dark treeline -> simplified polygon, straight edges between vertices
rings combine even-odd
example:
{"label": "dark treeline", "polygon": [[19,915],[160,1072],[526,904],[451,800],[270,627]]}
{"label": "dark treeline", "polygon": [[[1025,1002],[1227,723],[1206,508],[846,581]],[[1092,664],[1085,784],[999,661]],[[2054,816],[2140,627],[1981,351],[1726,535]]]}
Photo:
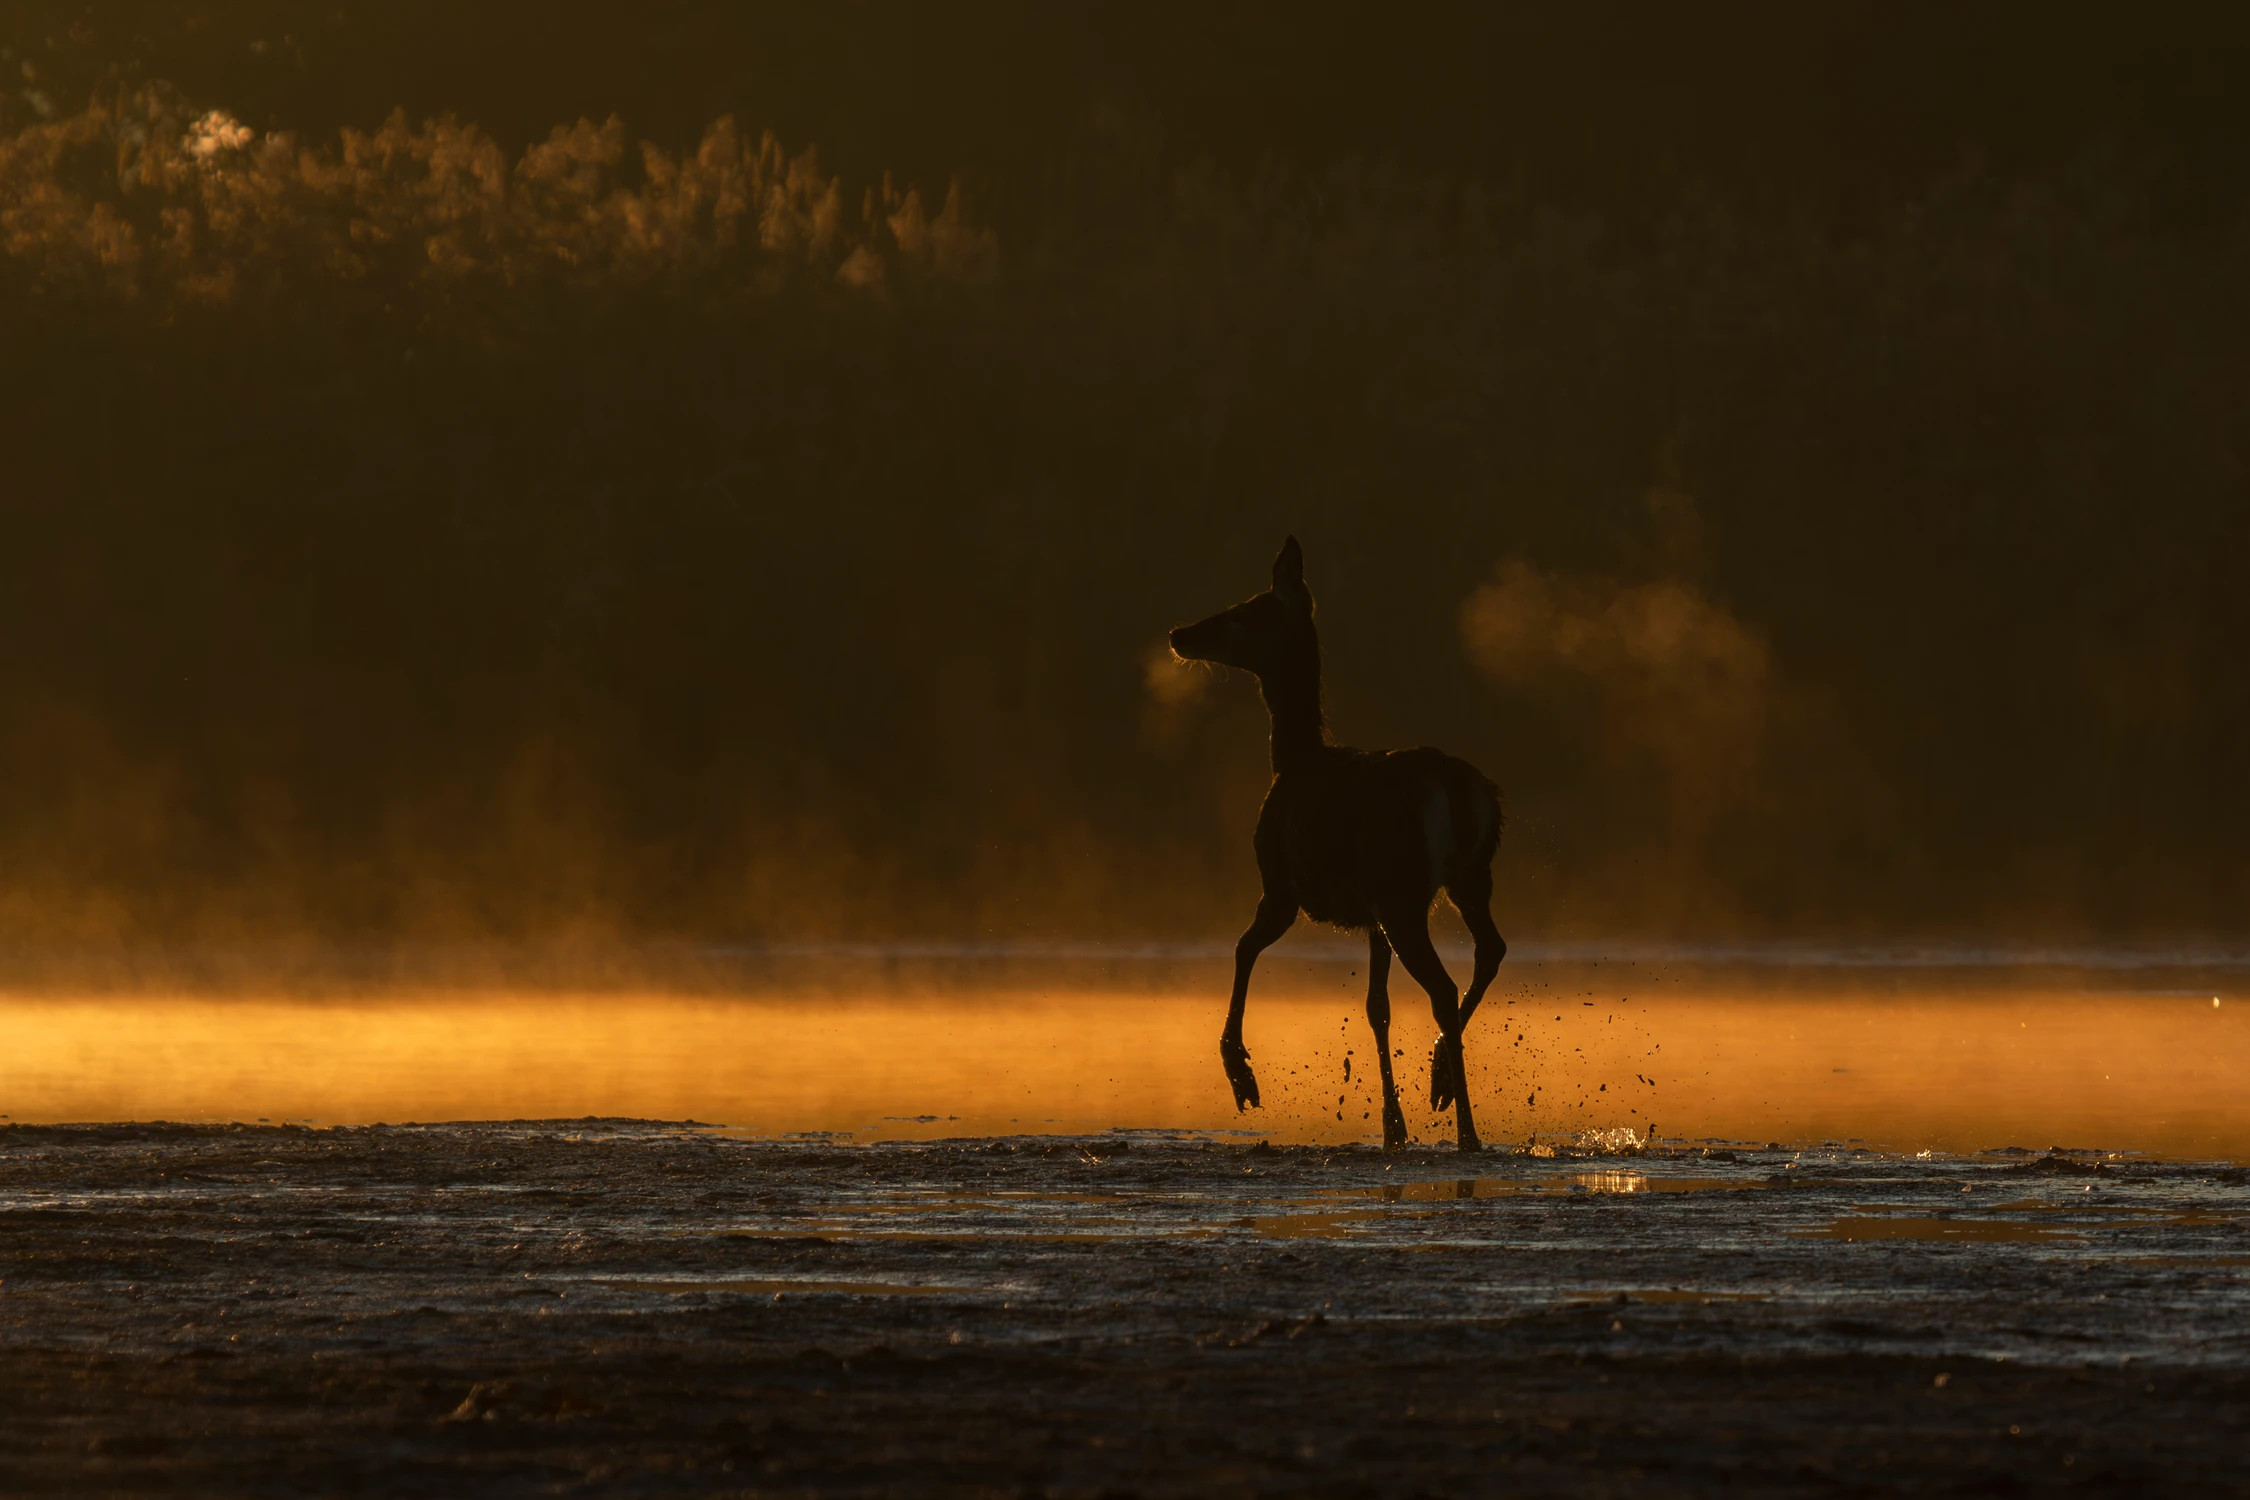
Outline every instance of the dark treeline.
{"label": "dark treeline", "polygon": [[1254,590],[1283,532],[1302,537],[1321,607],[1335,729],[1353,743],[1441,743],[1494,771],[1511,799],[1499,903],[1505,931],[2237,933],[2250,909],[2240,765],[2250,734],[2250,219],[2223,137],[2250,109],[2217,90],[2240,40],[2135,19],[2122,37],[2035,10],[1738,9],[1692,33],[1626,9],[1366,12],[975,7],[939,26],[918,7],[473,8],[478,16],[246,4],[25,8],[0,35],[0,934],[27,943],[235,936],[1231,933],[1256,887],[1245,838],[1266,776],[1255,692],[1165,662],[1163,630]]}

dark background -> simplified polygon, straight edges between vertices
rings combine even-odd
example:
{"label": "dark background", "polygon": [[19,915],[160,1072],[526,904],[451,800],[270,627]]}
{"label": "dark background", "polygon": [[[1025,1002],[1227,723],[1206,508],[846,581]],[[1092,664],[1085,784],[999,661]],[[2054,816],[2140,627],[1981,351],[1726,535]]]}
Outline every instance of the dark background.
{"label": "dark background", "polygon": [[[1478,761],[1509,790],[1505,931],[2071,937],[2240,934],[2250,913],[2240,763],[2250,724],[2250,234],[2250,23],[2190,7],[1919,6],[327,5],[11,5],[0,39],[0,935],[19,945],[207,939],[1232,933],[1255,893],[1246,840],[1263,782],[1263,721],[1247,681],[1184,682],[1148,659],[1167,628],[1255,590],[1283,533],[1302,537],[1321,604],[1335,729],[1356,744],[1436,742]],[[656,256],[629,209],[714,119],[820,154],[883,281],[840,282],[842,250],[776,251],[697,228]],[[511,165],[559,124],[621,117],[625,149],[542,197],[520,164],[477,238],[407,147],[345,181],[338,131],[373,131],[398,106],[403,141],[450,114]],[[214,107],[295,144],[144,181],[134,164]],[[1543,634],[1494,649],[1470,604],[1508,562],[1563,603]],[[936,209],[957,178],[963,255],[917,254],[882,223],[910,184]],[[1687,603],[1686,655],[1622,626]]]}

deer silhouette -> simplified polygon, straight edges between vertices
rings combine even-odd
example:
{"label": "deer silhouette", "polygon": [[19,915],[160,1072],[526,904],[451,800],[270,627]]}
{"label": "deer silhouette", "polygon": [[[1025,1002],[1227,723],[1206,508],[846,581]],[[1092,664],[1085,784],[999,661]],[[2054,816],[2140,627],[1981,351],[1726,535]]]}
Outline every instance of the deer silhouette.
{"label": "deer silhouette", "polygon": [[[1368,934],[1370,971],[1366,1007],[1379,1061],[1386,1149],[1405,1146],[1407,1133],[1393,1077],[1387,984],[1392,953],[1427,992],[1441,1034],[1431,1059],[1431,1108],[1454,1108],[1459,1148],[1480,1150],[1466,1084],[1461,1038],[1507,951],[1490,913],[1491,869],[1504,822],[1498,787],[1469,763],[1430,748],[1369,753],[1330,742],[1322,704],[1321,657],[1301,548],[1292,535],[1274,560],[1270,590],[1169,635],[1175,656],[1242,669],[1256,675],[1271,718],[1272,781],[1253,838],[1263,890],[1255,915],[1237,943],[1233,989],[1219,1052],[1239,1109],[1259,1105],[1259,1089],[1241,1033],[1250,976],[1258,956],[1290,928],[1301,911],[1316,921]],[[1466,997],[1459,995],[1429,936],[1428,915],[1440,889],[1450,897],[1474,937],[1474,971]]]}

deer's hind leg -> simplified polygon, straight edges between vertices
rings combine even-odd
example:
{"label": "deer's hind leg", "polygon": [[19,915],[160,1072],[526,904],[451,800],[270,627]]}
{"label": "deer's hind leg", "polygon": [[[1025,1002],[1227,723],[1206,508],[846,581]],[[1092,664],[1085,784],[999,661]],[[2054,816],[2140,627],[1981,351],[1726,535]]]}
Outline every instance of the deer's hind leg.
{"label": "deer's hind leg", "polygon": [[1221,1058],[1239,1111],[1261,1105],[1258,1086],[1241,1033],[1250,975],[1258,956],[1292,926],[1300,910],[1294,901],[1278,898],[1269,893],[1262,897],[1252,922],[1237,941],[1234,980],[1227,1019],[1220,1043]]}
{"label": "deer's hind leg", "polygon": [[1380,926],[1372,923],[1369,929],[1369,983],[1366,1004],[1367,1017],[1374,1037],[1381,1085],[1384,1146],[1386,1150],[1398,1150],[1408,1144],[1408,1135],[1396,1089],[1389,1041],[1391,1013],[1387,986],[1392,952]]}
{"label": "deer's hind leg", "polygon": [[1404,967],[1429,994],[1440,1037],[1432,1058],[1432,1108],[1441,1110],[1450,1105],[1456,1113],[1457,1143],[1464,1152],[1482,1150],[1474,1125],[1467,1093],[1462,1048],[1463,1017],[1457,991],[1429,936],[1426,908],[1419,907],[1395,911],[1385,917],[1382,930]]}
{"label": "deer's hind leg", "polygon": [[1474,965],[1471,983],[1461,1006],[1461,1021],[1464,1029],[1483,999],[1508,950],[1491,913],[1492,878],[1489,866],[1466,871],[1447,884],[1448,893],[1474,940]]}

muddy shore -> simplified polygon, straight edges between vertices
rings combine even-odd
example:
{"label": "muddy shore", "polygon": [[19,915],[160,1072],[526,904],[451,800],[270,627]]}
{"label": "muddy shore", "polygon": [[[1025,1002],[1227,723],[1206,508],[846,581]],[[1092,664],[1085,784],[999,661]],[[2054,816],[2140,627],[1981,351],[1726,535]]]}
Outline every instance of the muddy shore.
{"label": "muddy shore", "polygon": [[864,1146],[735,1140],[684,1124],[583,1121],[312,1130],[223,1125],[0,1128],[0,1490],[12,1494],[1161,1494],[2250,1493],[2250,1188],[2241,1169],[2025,1150],[1952,1160],[1730,1148],[1620,1157],[1269,1148],[1157,1134]]}

